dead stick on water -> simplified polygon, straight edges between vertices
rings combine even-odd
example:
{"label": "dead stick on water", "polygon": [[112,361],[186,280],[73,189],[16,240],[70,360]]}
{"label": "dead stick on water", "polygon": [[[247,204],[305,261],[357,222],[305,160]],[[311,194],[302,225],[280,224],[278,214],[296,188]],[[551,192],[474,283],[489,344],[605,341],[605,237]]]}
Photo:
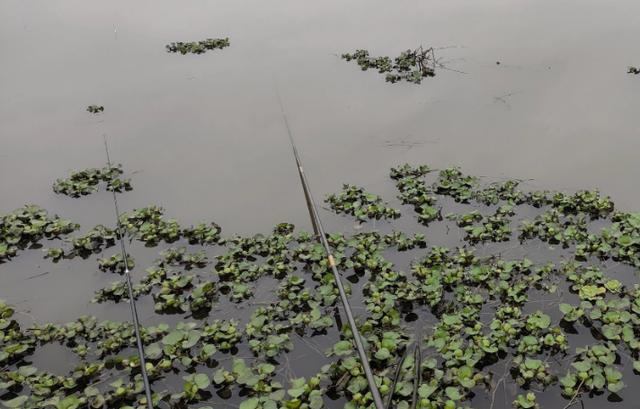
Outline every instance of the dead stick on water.
{"label": "dead stick on water", "polygon": [[[514,358],[511,358],[505,363],[504,368],[503,375],[498,381],[496,384],[492,394],[492,399],[490,407],[490,409],[494,409],[493,408],[495,401],[495,395],[497,391],[500,384],[505,382],[506,374],[507,376],[508,367],[513,359]],[[505,391],[506,389],[506,384],[505,386]]]}
{"label": "dead stick on water", "polygon": [[575,402],[573,402],[579,393],[581,388],[584,383],[584,378],[580,383],[574,395],[573,396],[570,401],[563,409],[567,409]]}
{"label": "dead stick on water", "polygon": [[492,394],[492,398],[491,402],[490,409],[493,409],[495,401],[495,396],[500,384],[503,382],[504,382],[504,377],[502,377],[497,382]]}
{"label": "dead stick on water", "polygon": [[50,272],[48,271],[42,273],[30,276],[25,278],[25,280],[29,280],[37,278],[50,274]]}

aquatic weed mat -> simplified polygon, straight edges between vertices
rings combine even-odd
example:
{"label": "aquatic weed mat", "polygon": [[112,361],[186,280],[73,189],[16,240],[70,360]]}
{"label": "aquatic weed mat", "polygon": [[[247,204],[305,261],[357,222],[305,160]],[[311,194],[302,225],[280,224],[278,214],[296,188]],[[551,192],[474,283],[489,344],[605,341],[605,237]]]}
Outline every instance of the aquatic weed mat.
{"label": "aquatic weed mat", "polygon": [[[337,218],[359,226],[355,233],[330,233],[328,239],[345,282],[381,394],[398,408],[411,408],[414,378],[419,375],[416,408],[554,408],[593,403],[601,407],[629,407],[639,368],[640,290],[636,274],[640,265],[640,214],[617,211],[611,199],[594,190],[571,193],[526,190],[518,180],[487,181],[463,173],[457,168],[434,170],[426,166],[401,165],[389,173],[399,195],[386,198],[350,183],[327,199]],[[374,406],[357,356],[323,249],[310,233],[296,231],[293,225],[281,222],[270,233],[251,236],[226,235],[218,224],[209,222],[186,227],[165,216],[163,208],[152,205],[121,214],[122,231],[133,250],[128,266],[138,273],[133,292],[139,304],[155,314],[143,320],[142,335],[155,408],[364,408]],[[1,302],[0,307],[0,399],[7,408],[141,408],[146,404],[132,325],[127,321],[107,321],[85,316],[68,323],[26,323],[17,307]],[[31,248],[42,246],[44,256],[57,263],[91,262],[110,282],[86,298],[106,306],[129,302],[123,278],[124,261],[117,251],[118,230],[100,224],[80,233],[80,225],[29,204],[0,218],[0,263],[11,263]],[[65,370],[44,369],[51,354],[65,352],[75,357]],[[422,352],[422,360],[405,359],[399,369],[400,358],[417,344]]]}

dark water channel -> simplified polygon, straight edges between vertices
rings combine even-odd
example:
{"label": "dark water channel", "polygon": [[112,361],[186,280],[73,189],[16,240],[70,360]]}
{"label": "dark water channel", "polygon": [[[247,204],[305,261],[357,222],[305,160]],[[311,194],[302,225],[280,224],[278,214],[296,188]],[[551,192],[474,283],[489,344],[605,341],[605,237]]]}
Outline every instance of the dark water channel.
{"label": "dark water channel", "polygon": [[[108,136],[114,161],[122,163],[133,179],[134,190],[119,197],[124,211],[157,203],[184,226],[211,220],[221,225],[225,235],[265,233],[284,220],[305,231],[310,227],[276,95],[279,90],[316,196],[338,191],[343,183],[356,183],[380,195],[407,215],[391,224],[371,224],[366,228],[426,233],[430,245],[464,245],[460,231],[449,221],[426,228],[414,222],[411,207],[400,205],[388,168],[403,163],[426,163],[437,169],[459,164],[464,172],[494,180],[521,178],[526,189],[576,190],[597,187],[625,211],[638,211],[640,77],[626,74],[627,66],[640,64],[640,3],[635,1],[427,1],[406,3],[361,0],[308,2],[277,1],[110,2],[5,0],[0,3],[0,208],[2,215],[29,202],[82,224],[82,232],[98,224],[113,225],[113,203],[105,192],[75,200],[52,193],[51,183],[71,170],[104,165],[103,135]],[[128,304],[91,303],[93,292],[116,279],[97,269],[97,256],[54,264],[42,258],[42,249],[29,249],[0,267],[0,298],[15,306],[21,324],[70,321],[84,314],[120,321],[128,318]],[[442,69],[419,85],[385,83],[383,76],[340,60],[339,54],[366,47],[374,55],[392,55],[420,45],[432,46],[449,70]],[[325,337],[295,338],[285,377],[312,376],[326,360],[321,354],[335,342],[338,331],[332,328]],[[627,365],[620,403],[609,399],[607,393],[582,401],[583,408],[636,408],[640,378]],[[165,52],[165,43],[229,36],[232,46],[200,55],[176,55]],[[502,251],[514,258],[526,256],[537,262],[561,260],[563,256],[536,242],[525,248],[513,244],[479,246],[487,255]],[[45,370],[66,372],[74,360],[50,345],[31,358]],[[256,304],[221,303],[213,308],[212,316],[235,317],[244,325]],[[135,241],[130,249],[139,267],[133,273],[139,277],[167,245],[148,249]],[[146,325],[183,320],[182,316],[155,315],[150,296],[140,300],[141,319]],[[355,234],[353,221],[323,210],[328,230]],[[538,398],[542,408],[561,408],[568,402],[554,385]],[[277,281],[264,277],[252,302],[273,301]],[[406,272],[412,261],[424,255],[424,250],[384,255]],[[518,390],[512,385],[497,391],[494,408],[509,408]],[[490,408],[491,396],[480,389],[468,404],[475,408]],[[637,283],[637,271],[628,267],[615,267],[625,285]],[[572,349],[591,337],[588,333],[570,334]],[[105,112],[95,117],[84,111],[91,104],[105,105]],[[431,313],[417,310],[419,325],[430,326]],[[558,320],[557,298],[543,309]],[[362,302],[355,300],[355,314],[365,313]],[[344,400],[325,401],[331,407],[342,407]],[[182,381],[165,379],[168,389]],[[222,250],[207,250],[210,260]],[[210,404],[224,401],[214,393]],[[356,294],[364,280],[352,285]],[[239,404],[236,396],[226,406]],[[246,347],[237,354],[251,355]]]}

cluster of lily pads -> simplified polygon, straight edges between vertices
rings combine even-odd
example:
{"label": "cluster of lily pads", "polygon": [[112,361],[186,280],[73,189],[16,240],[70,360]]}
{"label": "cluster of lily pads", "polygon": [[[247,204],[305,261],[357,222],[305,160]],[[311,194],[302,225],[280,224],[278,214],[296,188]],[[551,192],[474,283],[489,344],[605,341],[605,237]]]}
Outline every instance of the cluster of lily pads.
{"label": "cluster of lily pads", "polygon": [[54,182],[53,187],[54,192],[76,198],[81,196],[88,195],[98,190],[98,185],[102,182],[106,183],[106,190],[118,192],[129,191],[133,189],[130,179],[121,179],[120,176],[124,173],[120,164],[115,166],[106,166],[102,168],[89,168],[77,171],[73,171],[67,179],[58,179]]}
{"label": "cluster of lily pads", "polygon": [[189,53],[196,54],[203,54],[210,50],[227,48],[230,44],[229,38],[210,38],[205,40],[194,42],[175,42],[166,45],[167,52],[174,53],[180,53],[184,55]]}
{"label": "cluster of lily pads", "polygon": [[359,49],[352,53],[348,53],[342,54],[342,58],[348,61],[355,60],[362,70],[375,69],[380,73],[385,75],[386,82],[396,83],[403,80],[411,83],[420,84],[423,78],[435,76],[436,61],[433,48],[425,49],[421,46],[414,50],[406,50],[392,60],[389,56],[375,57],[371,57],[368,50]]}
{"label": "cluster of lily pads", "polygon": [[[453,167],[436,171],[426,166],[403,165],[390,170],[405,217],[413,210],[421,233],[368,230],[367,220],[388,217],[391,225],[398,211],[378,196],[350,184],[327,199],[334,211],[354,217],[365,229],[355,234],[331,233],[327,238],[355,306],[355,314],[381,395],[399,409],[409,409],[415,393],[417,409],[470,408],[483,396],[493,407],[497,389],[503,388],[514,408],[539,408],[542,395],[553,395],[564,405],[606,393],[615,401],[627,385],[639,382],[625,368],[640,371],[640,285],[625,285],[616,274],[619,267],[640,268],[640,214],[617,211],[612,201],[595,190],[572,193],[521,190],[517,179],[488,184]],[[157,258],[134,283],[134,297],[141,301],[148,296],[158,314],[178,317],[177,323],[142,327],[142,334],[155,407],[214,407],[226,399],[242,409],[345,407],[351,409],[372,407],[372,398],[349,331],[340,318],[338,294],[324,251],[311,233],[297,232],[292,224],[280,223],[268,234],[223,237],[221,227],[214,223],[183,227],[156,205],[121,214],[122,234],[147,246],[164,245]],[[73,409],[83,407],[141,408],[146,404],[132,326],[128,322],[100,321],[93,317],[82,317],[69,323],[20,325],[11,306],[0,301],[0,401],[8,407]],[[2,217],[0,241],[23,249],[45,239],[60,241],[60,246],[47,249],[47,257],[61,262],[98,255],[96,268],[120,274],[125,268],[123,257],[104,252],[119,240],[114,228],[99,225],[80,236],[72,236],[78,225],[48,215],[44,210],[29,206]],[[78,357],[78,364],[66,375],[53,374],[35,367],[30,357],[46,344],[64,345]],[[288,364],[299,347],[315,353],[316,370],[304,378],[292,375]],[[94,302],[129,302],[125,283],[121,279],[94,293]],[[443,222],[460,238],[456,247],[434,243],[431,226]],[[511,248],[534,249],[545,246],[544,257],[506,257]],[[401,359],[413,345],[421,347],[423,360]],[[322,352],[312,345],[328,337],[332,346]],[[271,287],[271,296],[257,299],[258,290]],[[130,257],[128,268],[140,269]],[[247,310],[237,317],[229,312]]]}

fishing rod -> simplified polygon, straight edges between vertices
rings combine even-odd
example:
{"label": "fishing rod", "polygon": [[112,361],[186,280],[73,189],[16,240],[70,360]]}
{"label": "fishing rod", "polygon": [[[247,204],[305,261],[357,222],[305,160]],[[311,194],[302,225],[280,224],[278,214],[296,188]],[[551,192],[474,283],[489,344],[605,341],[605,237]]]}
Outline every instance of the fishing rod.
{"label": "fishing rod", "polygon": [[292,133],[287,118],[279,93],[278,94],[278,99],[286,128],[297,166],[300,179],[303,189],[312,224],[317,237],[326,252],[328,263],[331,268],[347,318],[356,346],[357,351],[367,380],[376,409],[385,409],[379,390],[376,385],[362,341],[361,336],[357,328],[347,296],[337,268],[336,263],[329,244],[327,240],[323,225],[318,213],[316,204],[312,195]]}
{"label": "fishing rod", "polygon": [[[141,338],[139,320],[133,292],[133,288],[130,274],[128,266],[128,257],[124,241],[120,219],[120,215],[116,192],[115,189],[112,190],[114,206],[117,224],[117,234],[119,238],[121,251],[121,255],[123,259],[125,268],[125,275],[129,299],[132,318],[140,363],[142,377],[145,390],[147,405],[147,409],[153,409],[152,400],[152,395],[146,368],[146,363],[143,344]],[[107,163],[110,171],[112,167],[106,135],[103,135],[105,150],[107,158]]]}

